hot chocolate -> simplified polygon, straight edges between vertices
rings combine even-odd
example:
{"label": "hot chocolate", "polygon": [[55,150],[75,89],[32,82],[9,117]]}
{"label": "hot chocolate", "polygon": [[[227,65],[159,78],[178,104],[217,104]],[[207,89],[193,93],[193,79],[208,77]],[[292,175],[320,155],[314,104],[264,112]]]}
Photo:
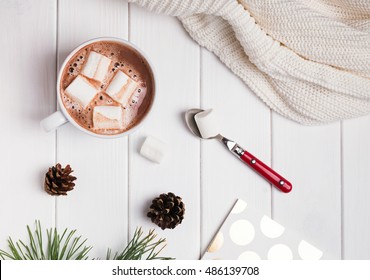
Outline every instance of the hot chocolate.
{"label": "hot chocolate", "polygon": [[150,67],[146,59],[130,46],[114,41],[99,41],[83,47],[68,61],[61,76],[60,88],[61,100],[69,115],[82,127],[94,133],[108,135],[123,133],[140,122],[147,112],[153,101],[154,81]]}

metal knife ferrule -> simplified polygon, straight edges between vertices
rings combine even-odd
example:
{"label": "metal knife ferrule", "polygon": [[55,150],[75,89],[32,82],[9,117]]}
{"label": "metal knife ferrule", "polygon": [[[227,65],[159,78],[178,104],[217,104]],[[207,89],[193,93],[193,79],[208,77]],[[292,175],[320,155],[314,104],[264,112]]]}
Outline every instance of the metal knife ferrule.
{"label": "metal knife ferrule", "polygon": [[239,158],[244,154],[245,150],[236,143],[235,142],[228,139],[224,137],[221,140],[226,147],[237,157]]}

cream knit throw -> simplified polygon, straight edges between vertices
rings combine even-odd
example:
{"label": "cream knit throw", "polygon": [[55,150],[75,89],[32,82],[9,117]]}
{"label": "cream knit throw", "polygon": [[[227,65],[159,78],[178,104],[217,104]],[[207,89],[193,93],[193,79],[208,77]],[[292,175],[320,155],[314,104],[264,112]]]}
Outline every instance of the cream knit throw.
{"label": "cream knit throw", "polygon": [[178,17],[191,36],[201,45],[213,52],[261,98],[269,107],[284,116],[303,124],[319,124],[364,115],[370,113],[370,0],[200,0],[130,0],[153,11]]}

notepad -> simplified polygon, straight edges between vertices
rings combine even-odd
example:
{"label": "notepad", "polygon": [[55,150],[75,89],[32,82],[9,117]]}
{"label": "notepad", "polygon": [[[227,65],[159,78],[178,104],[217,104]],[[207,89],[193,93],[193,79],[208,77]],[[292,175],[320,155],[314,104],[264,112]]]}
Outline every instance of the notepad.
{"label": "notepad", "polygon": [[244,201],[239,198],[219,231],[213,239],[202,258],[208,260],[213,259],[236,260],[291,260],[295,259],[308,260],[317,260],[325,258],[323,250],[319,249],[310,242],[301,238],[295,231],[287,229],[282,225],[267,216],[260,213],[251,207]]}

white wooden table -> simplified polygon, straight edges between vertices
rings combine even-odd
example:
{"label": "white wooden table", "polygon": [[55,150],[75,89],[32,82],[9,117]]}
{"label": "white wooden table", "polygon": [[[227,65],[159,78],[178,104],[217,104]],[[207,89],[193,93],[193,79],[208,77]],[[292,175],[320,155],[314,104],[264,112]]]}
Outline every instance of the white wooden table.
{"label": "white wooden table", "polygon": [[[199,259],[237,198],[241,198],[288,227],[300,232],[304,238],[323,249],[334,259],[366,259],[370,257],[370,117],[340,122],[320,127],[304,127],[287,120],[272,112],[236,77],[212,54],[194,43],[175,18],[154,14],[121,0],[0,0],[0,52],[1,56],[0,79],[1,83],[0,122],[1,135],[0,156],[0,248],[6,247],[6,237],[26,238],[25,225],[40,219],[44,227],[76,228],[94,247],[91,257],[104,256],[108,246],[116,250],[125,245],[138,225],[145,229],[156,228],[145,215],[146,209],[153,198],[163,192],[171,191],[182,197],[186,205],[186,215],[182,225],[173,230],[157,230],[161,237],[167,237],[168,245],[163,254],[181,259]],[[39,127],[40,120],[56,110],[56,97],[55,86],[58,67],[73,48],[84,41],[98,36],[113,36],[128,39],[142,48],[155,64],[158,75],[158,97],[153,114],[141,129],[128,137],[115,140],[102,140],[84,134],[68,124],[52,133],[46,134]],[[225,135],[235,140],[291,180],[295,189],[288,195],[280,193],[227,152],[220,144],[214,141],[201,142],[189,133],[183,121],[183,112],[192,107],[213,108],[222,116],[220,125]],[[43,191],[43,179],[47,168],[57,162],[72,165],[78,178],[75,190],[66,197],[53,198]],[[161,165],[155,165],[137,154],[146,135],[152,135],[168,143],[172,151]]]}

